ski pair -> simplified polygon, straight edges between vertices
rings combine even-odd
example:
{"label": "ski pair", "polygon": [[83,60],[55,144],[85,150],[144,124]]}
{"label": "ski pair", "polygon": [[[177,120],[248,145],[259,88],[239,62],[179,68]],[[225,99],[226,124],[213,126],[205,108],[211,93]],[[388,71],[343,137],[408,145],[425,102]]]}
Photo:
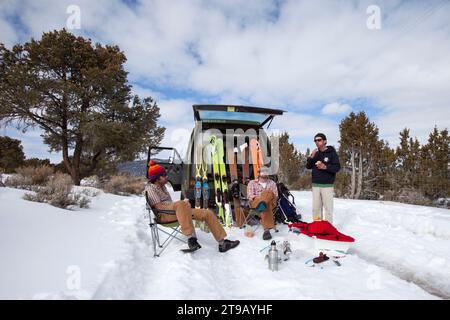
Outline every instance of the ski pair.
{"label": "ski pair", "polygon": [[207,167],[206,160],[203,156],[204,150],[203,146],[200,142],[196,148],[196,173],[194,193],[195,203],[195,208],[201,208],[202,198],[203,193],[203,208],[206,209],[209,207],[209,186],[207,174]]}
{"label": "ski pair", "polygon": [[240,186],[238,178],[237,163],[237,148],[231,148],[227,150],[228,154],[229,163],[231,182],[232,182],[231,187],[231,194],[233,199],[234,213],[235,218],[237,227],[241,227],[245,222],[245,217],[243,212],[241,208],[241,193]]}
{"label": "ski pair", "polygon": [[238,147],[240,148],[242,159],[242,184],[239,183],[237,168],[237,158],[238,148],[233,148],[228,150],[228,156],[230,169],[230,173],[232,184],[231,188],[233,200],[235,219],[238,227],[242,227],[245,223],[245,216],[242,208],[241,207],[241,195],[246,194],[246,190],[249,180],[250,171],[249,168],[249,153],[251,153],[252,157],[254,177],[257,178],[259,173],[259,169],[263,164],[263,157],[260,145],[256,138],[252,138],[250,141],[250,148],[247,142]]}
{"label": "ski pair", "polygon": [[[226,226],[231,226],[233,222],[232,218],[231,207],[228,197],[228,188],[226,166],[224,160],[224,145],[223,140],[213,135],[210,138],[211,150],[213,165],[213,169],[216,204],[218,208],[218,216]],[[247,143],[240,147],[243,158],[242,179],[242,185],[247,186],[249,179],[249,149],[252,156],[254,178],[258,178],[259,169],[263,164],[262,150],[257,139],[253,138],[250,141],[250,149]],[[237,169],[237,149],[233,148],[227,151],[228,155],[232,187],[231,186],[236,222],[239,227],[244,224],[245,218],[241,209],[240,201],[241,189],[240,191]]]}
{"label": "ski pair", "polygon": [[231,208],[228,197],[228,187],[226,167],[224,160],[224,144],[222,139],[212,135],[210,139],[212,160],[213,164],[214,187],[215,189],[215,199],[218,210],[218,216],[222,223],[223,224],[228,227],[231,227],[233,222]]}
{"label": "ski pair", "polygon": [[262,150],[258,141],[256,138],[251,138],[248,144],[246,141],[240,148],[242,156],[242,184],[247,186],[250,179],[249,154],[251,154],[254,179],[257,179],[259,172],[260,167],[263,166],[263,155]]}
{"label": "ski pair", "polygon": [[254,179],[257,179],[259,175],[259,170],[263,165],[263,156],[260,144],[256,138],[252,138],[250,141],[250,150],[252,158],[253,170],[254,175]]}
{"label": "ski pair", "polygon": [[259,173],[259,169],[263,164],[262,150],[261,149],[259,143],[256,138],[252,138],[248,143],[246,142],[239,146],[242,159],[242,179],[240,184],[239,182],[237,168],[237,155],[238,149],[234,148],[228,151],[228,157],[230,161],[230,172],[232,183],[231,189],[232,193],[235,217],[237,226],[241,227],[246,223],[246,219],[243,210],[241,207],[241,195],[243,195],[245,199],[247,195],[247,188],[250,178],[250,165],[249,156],[251,153],[252,158],[254,178],[256,179]]}

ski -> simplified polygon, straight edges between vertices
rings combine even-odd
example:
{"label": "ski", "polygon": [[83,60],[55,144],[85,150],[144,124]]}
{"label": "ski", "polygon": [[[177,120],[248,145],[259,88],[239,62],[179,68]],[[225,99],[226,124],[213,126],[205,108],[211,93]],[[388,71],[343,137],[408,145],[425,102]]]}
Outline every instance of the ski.
{"label": "ski", "polygon": [[201,208],[202,186],[202,179],[201,172],[203,160],[203,149],[201,143],[199,142],[196,146],[196,157],[195,162],[196,168],[195,185],[194,190],[195,208],[197,209]]}
{"label": "ski", "polygon": [[252,138],[250,141],[250,150],[252,158],[253,170],[254,175],[254,179],[257,179],[259,174],[259,168],[264,165],[263,164],[263,160],[262,151],[259,143],[256,138]]}
{"label": "ski", "polygon": [[241,152],[242,158],[243,156],[242,163],[242,183],[243,185],[247,185],[249,181],[249,176],[250,172],[249,167],[249,156],[248,143],[245,143],[240,146]]}
{"label": "ski", "polygon": [[245,207],[244,208],[248,206],[247,199],[247,186],[249,182],[250,178],[249,161],[249,146],[248,142],[246,142],[239,146],[241,152],[242,162],[242,182],[240,185],[240,193],[241,207]]}
{"label": "ski", "polygon": [[202,163],[201,167],[202,171],[202,185],[203,203],[203,207],[204,209],[208,209],[209,205],[209,193],[210,193],[207,173],[208,169],[204,151],[202,150],[202,155],[203,155],[202,159]]}
{"label": "ski", "polygon": [[221,183],[220,171],[219,162],[219,155],[217,145],[217,137],[213,135],[210,137],[211,153],[213,165],[213,174],[215,194],[215,200],[217,208],[217,214],[222,223],[225,224],[225,220],[223,204],[222,202],[223,198]]}
{"label": "ski", "polygon": [[225,154],[224,153],[224,144],[222,139],[216,139],[216,144],[218,155],[220,175],[220,179],[222,192],[222,200],[225,211],[225,221],[224,226],[231,227],[233,223],[231,208],[231,205],[228,199],[228,183],[227,178],[226,165],[224,159]]}
{"label": "ski", "polygon": [[231,192],[233,200],[234,210],[235,219],[237,227],[241,227],[245,222],[245,218],[241,209],[240,200],[240,190],[238,177],[237,166],[237,149],[233,149],[229,148],[228,151],[228,155],[230,171],[231,183],[232,181],[231,188]]}

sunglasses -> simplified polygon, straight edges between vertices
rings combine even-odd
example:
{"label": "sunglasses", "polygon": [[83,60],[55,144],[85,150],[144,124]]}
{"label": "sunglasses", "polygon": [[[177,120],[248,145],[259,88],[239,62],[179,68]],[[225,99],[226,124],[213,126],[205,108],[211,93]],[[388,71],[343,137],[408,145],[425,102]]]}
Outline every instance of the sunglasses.
{"label": "sunglasses", "polygon": [[321,139],[315,139],[314,142],[318,142],[324,140],[320,138]]}

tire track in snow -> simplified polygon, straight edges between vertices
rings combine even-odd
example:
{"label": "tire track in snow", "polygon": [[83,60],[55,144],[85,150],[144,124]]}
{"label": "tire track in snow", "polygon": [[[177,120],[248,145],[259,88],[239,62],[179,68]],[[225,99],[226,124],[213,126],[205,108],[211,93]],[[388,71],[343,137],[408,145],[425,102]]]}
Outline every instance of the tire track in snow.
{"label": "tire track in snow", "polygon": [[114,204],[108,216],[115,219],[124,217],[124,211],[128,211],[127,220],[132,220],[129,215],[133,215],[135,220],[134,223],[127,223],[127,228],[133,228],[125,238],[128,248],[124,256],[115,261],[112,267],[106,273],[91,299],[136,299],[141,298],[141,292],[145,291],[145,285],[147,281],[148,274],[142,266],[149,265],[152,258],[153,258],[148,249],[149,249],[151,240],[148,232],[145,232],[148,225],[145,219],[145,205],[141,197],[134,197],[132,198],[119,201]]}
{"label": "tire track in snow", "polygon": [[[402,227],[398,212],[395,216],[395,221],[367,216],[371,211],[356,213],[348,209],[338,211],[345,223],[344,233],[355,235],[357,242],[350,252],[355,254],[362,259],[368,262],[386,270],[398,278],[415,284],[434,296],[445,299],[450,299],[450,283],[445,284],[442,280],[449,279],[450,271],[447,266],[449,262],[439,248],[432,247],[433,243],[447,243],[446,238],[428,232],[420,233],[409,225]],[[380,237],[383,237],[383,243],[377,243]],[[388,242],[389,247],[382,248],[380,247]]]}
{"label": "tire track in snow", "polygon": [[375,258],[369,255],[365,254],[359,250],[351,249],[350,254],[355,254],[359,258],[367,262],[383,269],[389,272],[393,275],[405,281],[410,282],[418,286],[430,294],[440,298],[448,300],[450,299],[450,295],[446,292],[436,287],[431,285],[425,280],[415,275],[414,271],[408,270],[408,269],[396,266],[392,263],[386,261],[382,261]]}

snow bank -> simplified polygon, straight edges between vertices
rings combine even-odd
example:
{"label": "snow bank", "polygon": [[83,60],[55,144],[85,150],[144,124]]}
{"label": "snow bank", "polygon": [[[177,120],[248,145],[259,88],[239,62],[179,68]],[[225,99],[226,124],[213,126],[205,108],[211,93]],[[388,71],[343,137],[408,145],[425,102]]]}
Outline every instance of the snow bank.
{"label": "snow bank", "polygon": [[355,255],[349,255],[339,259],[342,266],[338,267],[331,261],[325,263],[320,267],[311,267],[305,263],[319,253],[310,249],[308,244],[298,236],[288,231],[286,226],[281,226],[278,233],[273,233],[275,241],[279,242],[290,240],[293,251],[291,259],[281,264],[279,272],[271,272],[267,267],[267,263],[264,259],[266,251],[259,252],[269,243],[262,240],[262,229],[257,230],[255,238],[248,238],[243,235],[244,231],[235,228],[226,230],[231,238],[242,240],[239,247],[224,254],[217,252],[217,244],[209,233],[198,232],[199,241],[203,247],[193,254],[183,254],[179,250],[187,245],[174,241],[161,257],[155,259],[149,246],[151,241],[145,216],[140,216],[135,226],[137,233],[129,238],[129,254],[117,262],[116,266],[105,277],[94,296],[98,299],[352,299],[432,299],[433,297],[415,284],[399,279],[388,270],[379,267]]}
{"label": "snow bank", "polygon": [[[198,230],[198,236],[203,248],[191,255],[179,252],[186,244],[174,241],[160,258],[154,258],[143,197],[125,197],[102,193],[93,198],[89,209],[63,210],[44,204],[25,201],[21,197],[26,191],[0,187],[0,298],[81,299],[320,299],[436,299],[430,292],[446,298],[449,291],[449,219],[448,210],[383,202],[336,200],[335,220],[340,231],[355,237],[358,241],[345,257],[339,258],[340,268],[330,260],[314,268],[305,263],[318,254],[300,237],[288,231],[286,226],[279,227],[279,233],[273,233],[275,241],[289,240],[293,251],[291,259],[282,263],[278,272],[270,272],[264,259],[268,242],[262,240],[262,229],[258,229],[254,238],[245,238],[243,229],[227,229],[230,238],[242,240],[240,246],[226,253],[219,253],[212,235]],[[294,192],[297,204],[306,221],[311,221],[311,194],[307,192]],[[81,276],[79,288],[73,288],[73,270],[78,270]],[[174,193],[172,198],[177,199],[180,194]]]}
{"label": "snow bank", "polygon": [[[358,200],[335,199],[334,208],[334,220],[338,228],[344,233],[349,234],[357,239],[352,252],[368,262],[382,267],[405,280],[414,282],[429,292],[445,298],[450,298],[450,211],[446,209],[405,204],[393,202]],[[294,192],[297,204],[308,219],[310,219],[311,205],[311,196],[309,192]]]}
{"label": "snow bank", "polygon": [[[0,298],[5,299],[54,298],[90,298],[102,277],[103,273],[111,267],[114,260],[123,255],[127,247],[123,240],[128,233],[135,232],[127,227],[137,219],[127,210],[132,208],[128,204],[126,209],[116,203],[133,199],[103,193],[93,198],[89,209],[79,209],[75,211],[64,210],[46,204],[27,201],[21,198],[28,191],[0,187]],[[79,274],[80,288],[71,279]]]}

